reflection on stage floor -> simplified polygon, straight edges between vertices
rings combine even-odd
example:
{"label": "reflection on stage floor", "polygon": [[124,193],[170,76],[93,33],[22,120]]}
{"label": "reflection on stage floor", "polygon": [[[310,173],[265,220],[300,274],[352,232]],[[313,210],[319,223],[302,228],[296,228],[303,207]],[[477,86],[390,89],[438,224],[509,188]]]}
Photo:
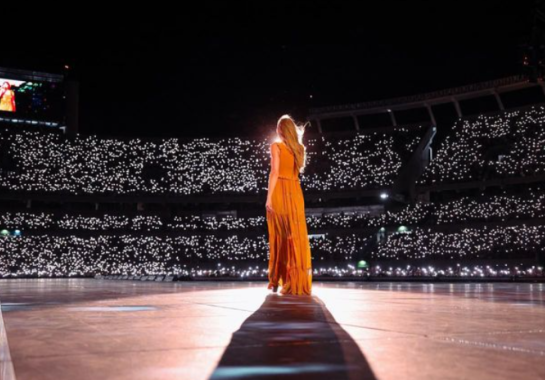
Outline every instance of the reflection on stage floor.
{"label": "reflection on stage floor", "polygon": [[287,296],[267,292],[266,282],[197,282],[162,283],[76,279],[53,279],[49,280],[0,280],[1,319],[0,324],[0,376],[7,380],[126,379],[319,379],[537,379],[545,377],[545,284],[497,283],[454,284],[363,282],[313,283],[313,296]]}

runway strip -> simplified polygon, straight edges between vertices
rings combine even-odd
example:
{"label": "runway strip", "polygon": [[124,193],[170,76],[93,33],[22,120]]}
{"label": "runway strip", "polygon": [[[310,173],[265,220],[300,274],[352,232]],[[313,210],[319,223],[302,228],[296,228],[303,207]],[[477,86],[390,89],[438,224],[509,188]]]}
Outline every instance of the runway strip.
{"label": "runway strip", "polygon": [[0,302],[0,379],[5,380],[14,380],[16,379],[12,361],[11,359],[7,336],[2,315],[1,306]]}

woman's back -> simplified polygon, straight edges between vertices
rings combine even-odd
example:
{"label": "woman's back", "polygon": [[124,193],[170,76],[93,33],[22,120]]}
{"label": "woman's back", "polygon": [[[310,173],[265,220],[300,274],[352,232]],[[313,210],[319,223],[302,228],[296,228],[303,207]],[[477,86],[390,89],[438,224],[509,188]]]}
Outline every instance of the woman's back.
{"label": "woman's back", "polygon": [[299,178],[294,155],[286,144],[282,142],[276,142],[276,143],[280,149],[280,157],[279,174],[279,178],[297,179]]}

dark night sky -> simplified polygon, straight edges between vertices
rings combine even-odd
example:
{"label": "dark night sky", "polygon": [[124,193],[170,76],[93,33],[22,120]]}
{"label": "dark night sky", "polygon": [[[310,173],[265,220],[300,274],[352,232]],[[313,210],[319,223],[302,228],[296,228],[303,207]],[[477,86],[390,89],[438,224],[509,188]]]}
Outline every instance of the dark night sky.
{"label": "dark night sky", "polygon": [[302,121],[308,107],[349,103],[408,95],[512,75],[520,72],[521,45],[528,40],[532,24],[532,1],[300,1],[199,1],[198,6],[187,3],[177,6],[156,3],[154,12],[147,9],[111,9],[112,2],[85,7],[29,9],[3,8],[2,47],[0,66],[59,72],[64,64],[69,63],[81,84],[81,132],[87,134],[126,136],[175,136],[260,135],[274,130],[276,120],[282,113],[291,113]]}

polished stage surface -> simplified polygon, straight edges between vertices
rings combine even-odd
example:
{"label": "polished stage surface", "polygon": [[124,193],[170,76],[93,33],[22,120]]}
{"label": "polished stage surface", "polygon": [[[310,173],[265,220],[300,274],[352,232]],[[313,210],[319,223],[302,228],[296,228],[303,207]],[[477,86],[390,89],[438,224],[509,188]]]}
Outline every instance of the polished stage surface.
{"label": "polished stage surface", "polygon": [[284,296],[267,292],[265,282],[199,282],[165,283],[74,279],[70,280],[0,280],[0,376],[1,380],[180,379],[363,379],[494,379],[545,379],[545,285],[516,283],[478,284],[441,284],[367,282],[329,283],[313,282],[313,296]]}

